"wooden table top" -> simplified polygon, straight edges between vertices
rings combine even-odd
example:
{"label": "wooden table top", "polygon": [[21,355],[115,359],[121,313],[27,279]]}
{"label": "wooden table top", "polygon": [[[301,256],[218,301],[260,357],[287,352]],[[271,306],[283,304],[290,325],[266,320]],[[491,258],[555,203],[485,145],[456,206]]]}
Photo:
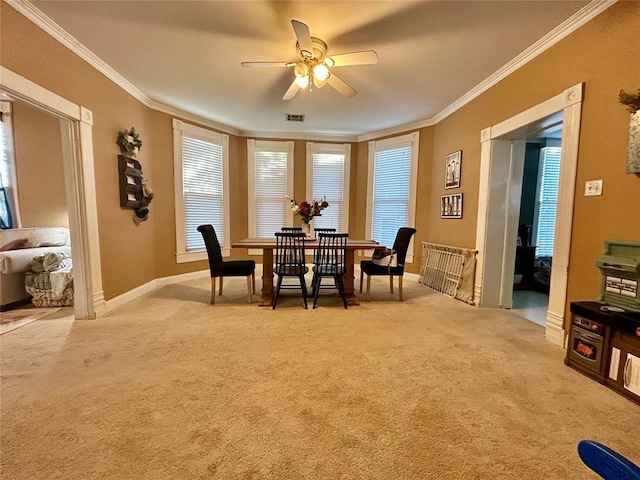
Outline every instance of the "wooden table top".
{"label": "wooden table top", "polygon": [[[275,237],[263,237],[261,238],[246,238],[238,240],[232,244],[232,248],[259,248],[264,249],[275,248],[276,244],[276,240]],[[353,239],[349,238],[347,241],[347,249],[352,250],[370,249],[373,248],[380,247],[379,243],[373,240]],[[318,239],[310,238],[304,240],[305,247],[313,249],[318,247]]]}

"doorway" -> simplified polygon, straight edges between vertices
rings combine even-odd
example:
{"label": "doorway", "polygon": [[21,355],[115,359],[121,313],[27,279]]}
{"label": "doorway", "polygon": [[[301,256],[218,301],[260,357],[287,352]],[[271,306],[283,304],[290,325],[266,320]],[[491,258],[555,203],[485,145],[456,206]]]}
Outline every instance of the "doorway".
{"label": "doorway", "polygon": [[104,308],[99,250],[99,245],[93,159],[92,113],[84,107],[74,104],[4,67],[0,66],[0,93],[42,110],[59,119],[62,143],[62,153],[70,232],[72,247],[72,257],[74,273],[74,314],[76,319],[94,319]]}
{"label": "doorway", "polygon": [[547,340],[561,347],[565,346],[564,316],[566,304],[567,278],[571,233],[583,84],[578,84],[536,106],[481,132],[481,160],[476,247],[478,254],[475,284],[475,292],[479,307],[511,308],[513,300],[513,285],[524,163],[525,139],[563,124],[562,147],[554,244],[554,259],[551,268],[549,302],[545,317],[545,336]]}
{"label": "doorway", "polygon": [[546,313],[548,309],[551,268],[553,261],[553,250],[561,153],[562,123],[557,126],[553,126],[531,138],[526,139],[522,187],[516,243],[516,250],[512,305],[512,309],[521,316],[544,327],[546,322]]}

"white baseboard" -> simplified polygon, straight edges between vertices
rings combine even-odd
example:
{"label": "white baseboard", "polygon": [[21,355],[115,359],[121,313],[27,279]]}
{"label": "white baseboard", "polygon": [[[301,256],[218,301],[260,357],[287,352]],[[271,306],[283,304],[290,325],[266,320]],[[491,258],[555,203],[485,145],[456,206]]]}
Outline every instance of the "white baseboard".
{"label": "white baseboard", "polygon": [[97,316],[100,317],[122,306],[131,301],[160,287],[175,283],[178,283],[195,279],[210,277],[210,270],[204,270],[171,276],[158,278],[148,282],[109,300],[105,301],[104,308],[100,310]]}
{"label": "white baseboard", "polygon": [[563,328],[564,320],[563,316],[549,311],[547,312],[546,321],[545,336],[546,340],[553,344],[562,348],[566,348],[566,333]]}

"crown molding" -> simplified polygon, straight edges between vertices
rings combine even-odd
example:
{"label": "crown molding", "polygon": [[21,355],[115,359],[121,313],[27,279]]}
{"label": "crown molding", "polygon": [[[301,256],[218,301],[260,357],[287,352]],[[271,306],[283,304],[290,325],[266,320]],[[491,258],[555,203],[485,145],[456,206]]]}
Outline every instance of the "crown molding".
{"label": "crown molding", "polygon": [[155,101],[149,97],[71,35],[27,0],[3,0],[59,42],[88,63],[136,99],[149,108],[174,116],[178,116],[184,119],[230,134],[240,136],[239,130],[166,104]]}
{"label": "crown molding", "polygon": [[256,131],[244,130],[239,132],[239,135],[243,137],[247,137],[268,139],[289,140],[324,141],[333,142],[347,142],[354,143],[359,141],[357,136],[353,135],[331,134],[306,133],[304,132],[286,132],[264,131]]}
{"label": "crown molding", "polygon": [[435,125],[467,104],[558,42],[619,1],[617,0],[593,0],[579,11],[502,67],[493,74],[433,117],[421,121],[359,135],[321,134],[311,134],[284,132],[264,132],[240,130],[168,105],[153,100],[97,56],[27,0],[3,0],[8,4],[103,74],[147,107],[170,115],[179,117],[225,133],[238,136],[287,139],[351,142],[363,142],[382,137]]}
{"label": "crown molding", "polygon": [[382,130],[369,133],[358,136],[358,142],[364,142],[377,139],[386,136],[397,135],[395,134],[405,133],[410,130],[414,130],[423,128],[433,126],[437,123],[432,119],[428,119],[420,121],[389,128],[389,129]]}
{"label": "crown molding", "polygon": [[594,0],[521,53],[471,90],[433,117],[433,122],[438,123],[474,99],[523,66],[601,13],[619,1],[617,0]]}
{"label": "crown molding", "polygon": [[395,134],[418,128],[422,128],[435,125],[467,104],[508,76],[532,60],[616,3],[619,0],[592,0],[590,3],[528,48],[482,82],[430,119],[385,130],[371,132],[358,137],[358,141],[366,141],[388,135]]}
{"label": "crown molding", "polygon": [[145,104],[150,103],[150,98],[87,48],[27,0],[3,0],[51,36],[74,53],[79,56],[139,101]]}
{"label": "crown molding", "polygon": [[196,115],[186,111],[150,99],[149,102],[145,102],[146,106],[157,111],[181,118],[181,119],[199,124],[203,126],[211,128],[219,132],[237,136],[241,136],[240,130],[234,128],[214,121],[210,119]]}

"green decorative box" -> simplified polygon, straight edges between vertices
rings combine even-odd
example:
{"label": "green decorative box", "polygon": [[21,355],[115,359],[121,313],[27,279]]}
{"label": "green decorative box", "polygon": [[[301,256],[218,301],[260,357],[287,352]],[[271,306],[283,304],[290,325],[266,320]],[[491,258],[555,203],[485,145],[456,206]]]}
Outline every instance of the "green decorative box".
{"label": "green decorative box", "polygon": [[640,300],[638,286],[640,282],[640,242],[620,240],[605,240],[605,251],[596,260],[596,265],[602,272],[601,301],[607,304],[621,308],[629,311],[640,312]]}

